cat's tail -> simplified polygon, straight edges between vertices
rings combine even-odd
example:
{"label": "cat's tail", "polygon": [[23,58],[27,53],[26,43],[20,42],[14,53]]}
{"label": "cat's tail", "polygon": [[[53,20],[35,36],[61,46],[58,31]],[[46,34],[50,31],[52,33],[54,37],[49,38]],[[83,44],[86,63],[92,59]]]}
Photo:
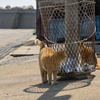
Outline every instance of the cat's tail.
{"label": "cat's tail", "polygon": [[100,67],[97,62],[97,54],[95,52],[95,57],[96,69],[100,69]]}
{"label": "cat's tail", "polygon": [[36,39],[35,42],[35,44],[40,46],[40,50],[44,48],[45,47],[44,42],[43,42],[38,39]]}
{"label": "cat's tail", "polygon": [[100,67],[97,63],[96,65],[96,69],[100,69]]}
{"label": "cat's tail", "polygon": [[100,67],[97,63],[96,65],[96,69],[100,69]]}

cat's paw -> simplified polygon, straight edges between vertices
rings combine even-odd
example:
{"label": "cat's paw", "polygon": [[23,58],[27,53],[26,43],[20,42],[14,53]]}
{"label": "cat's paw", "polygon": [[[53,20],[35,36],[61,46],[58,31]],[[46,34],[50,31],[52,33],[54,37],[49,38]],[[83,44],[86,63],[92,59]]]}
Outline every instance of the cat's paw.
{"label": "cat's paw", "polygon": [[48,82],[49,85],[51,85],[51,82]]}
{"label": "cat's paw", "polygon": [[43,82],[44,84],[48,82],[49,81],[45,81]]}
{"label": "cat's paw", "polygon": [[54,82],[53,85],[57,85],[58,83],[59,82]]}

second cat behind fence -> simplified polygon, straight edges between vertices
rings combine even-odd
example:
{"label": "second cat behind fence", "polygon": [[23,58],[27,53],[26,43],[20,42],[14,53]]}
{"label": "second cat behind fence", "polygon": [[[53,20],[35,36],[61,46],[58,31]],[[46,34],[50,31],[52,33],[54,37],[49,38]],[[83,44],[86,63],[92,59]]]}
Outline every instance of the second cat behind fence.
{"label": "second cat behind fence", "polygon": [[46,83],[47,81],[47,74],[48,76],[48,84],[51,84],[52,82],[52,73],[53,75],[53,84],[57,84],[56,77],[57,79],[57,74],[59,67],[60,66],[62,61],[66,59],[66,51],[64,50],[55,51],[51,48],[49,47],[45,47],[44,42],[41,41],[37,39],[36,38],[35,43],[40,46],[39,61],[40,72],[41,72],[42,83]]}
{"label": "second cat behind fence", "polygon": [[[94,52],[94,50],[88,47],[85,46],[84,42],[82,42],[80,43],[80,46],[82,50],[81,50],[81,57],[84,62],[84,63],[89,63],[89,65],[91,65],[95,63],[92,61],[90,62],[90,59],[93,58],[95,59],[96,69],[100,69],[100,66],[98,65],[98,63],[97,63],[97,54]],[[94,54],[95,53],[95,54]],[[94,57],[95,57],[95,58]]]}

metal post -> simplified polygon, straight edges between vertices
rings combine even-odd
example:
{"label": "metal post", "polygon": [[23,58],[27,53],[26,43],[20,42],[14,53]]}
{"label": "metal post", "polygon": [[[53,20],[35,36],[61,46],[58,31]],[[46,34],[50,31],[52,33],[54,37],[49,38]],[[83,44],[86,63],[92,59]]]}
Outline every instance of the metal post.
{"label": "metal post", "polygon": [[36,14],[36,30],[37,38],[40,38],[41,36],[41,22],[40,13],[38,5],[38,1],[36,1],[37,5]]}
{"label": "metal post", "polygon": [[[77,2],[79,1],[77,0],[65,0],[65,37],[67,52],[67,57],[70,58],[77,59],[78,61],[79,56],[78,58],[79,54],[77,53],[79,53],[78,49],[78,45],[72,42],[75,42],[80,40],[79,23],[79,15],[78,4],[77,6],[72,4],[72,3]],[[72,43],[74,44],[66,44],[68,43]]]}

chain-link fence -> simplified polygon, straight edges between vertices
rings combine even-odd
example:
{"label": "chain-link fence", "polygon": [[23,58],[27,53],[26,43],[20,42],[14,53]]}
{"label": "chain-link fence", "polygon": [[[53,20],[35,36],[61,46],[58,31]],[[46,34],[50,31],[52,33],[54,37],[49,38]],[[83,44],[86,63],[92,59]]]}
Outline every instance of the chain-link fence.
{"label": "chain-link fence", "polygon": [[96,59],[95,48],[95,0],[37,0],[38,2],[40,12],[43,24],[44,32],[44,36],[47,41],[47,45],[55,50],[64,49],[66,50],[67,58],[65,62],[62,62],[62,64],[59,68],[58,75],[65,75],[69,73],[79,74],[86,73],[84,74],[89,73],[95,70]]}

